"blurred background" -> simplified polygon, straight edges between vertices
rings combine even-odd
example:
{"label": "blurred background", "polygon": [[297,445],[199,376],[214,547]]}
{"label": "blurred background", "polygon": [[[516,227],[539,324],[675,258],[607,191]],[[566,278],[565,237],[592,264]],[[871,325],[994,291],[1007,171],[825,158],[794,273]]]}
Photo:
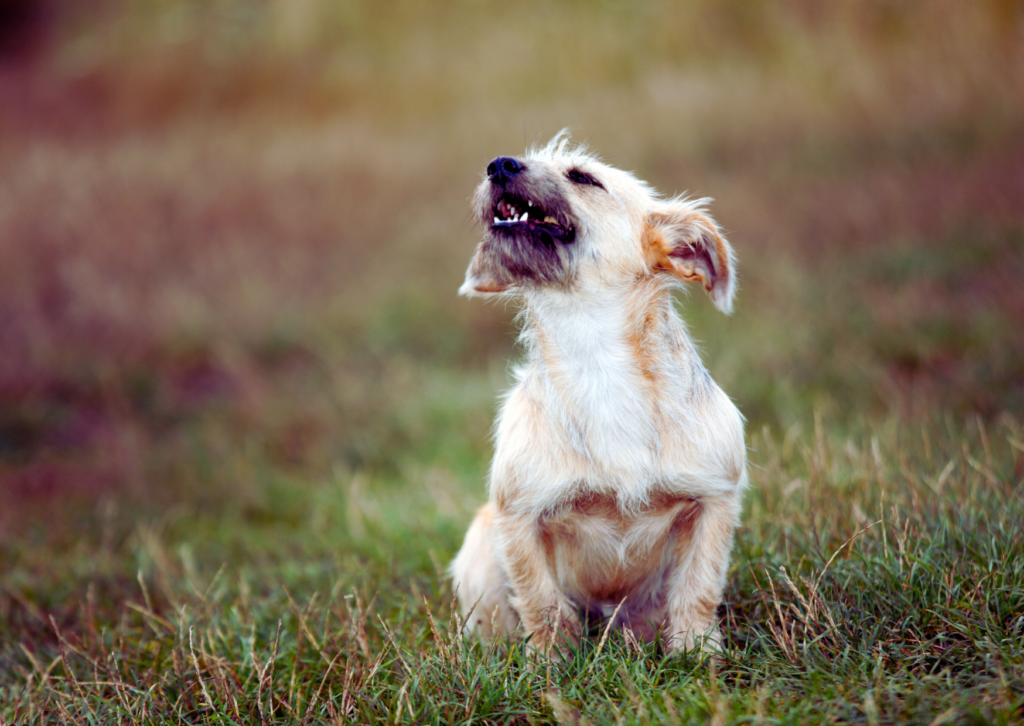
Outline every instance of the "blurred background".
{"label": "blurred background", "polygon": [[374,527],[404,522],[440,535],[442,555],[451,551],[472,507],[483,499],[490,424],[514,349],[513,310],[455,296],[478,235],[467,202],[489,159],[544,141],[566,125],[610,163],[636,172],[663,192],[705,195],[737,251],[741,286],[734,316],[720,316],[701,293],[678,301],[713,374],[746,415],[751,430],[790,431],[819,417],[837,430],[866,431],[881,421],[987,420],[1024,411],[1024,11],[1018,0],[753,0],[501,2],[494,0],[0,0],[0,561],[44,568],[58,553],[111,552],[148,536],[138,523],[199,536],[205,554],[230,552],[242,527],[248,549],[263,525],[373,541]]}

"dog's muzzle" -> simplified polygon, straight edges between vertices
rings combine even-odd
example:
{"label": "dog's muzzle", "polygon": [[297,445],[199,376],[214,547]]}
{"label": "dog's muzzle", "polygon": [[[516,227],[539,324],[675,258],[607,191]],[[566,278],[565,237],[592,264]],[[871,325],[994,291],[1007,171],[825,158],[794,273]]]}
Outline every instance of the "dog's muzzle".
{"label": "dog's muzzle", "polygon": [[513,157],[497,157],[487,166],[487,174],[492,186],[491,229],[497,236],[509,233],[530,236],[535,242],[545,245],[552,245],[554,240],[564,243],[571,243],[575,237],[575,226],[565,211],[569,207],[561,197],[556,198],[549,192],[538,192],[525,173],[528,167]]}

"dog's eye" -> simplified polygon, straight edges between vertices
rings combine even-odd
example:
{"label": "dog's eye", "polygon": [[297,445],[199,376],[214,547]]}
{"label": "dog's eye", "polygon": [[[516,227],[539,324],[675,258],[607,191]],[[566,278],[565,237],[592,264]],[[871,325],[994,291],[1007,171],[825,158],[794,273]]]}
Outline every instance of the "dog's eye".
{"label": "dog's eye", "polygon": [[603,185],[595,178],[589,174],[578,169],[572,169],[566,173],[566,177],[571,181],[577,184],[595,186],[604,189]]}

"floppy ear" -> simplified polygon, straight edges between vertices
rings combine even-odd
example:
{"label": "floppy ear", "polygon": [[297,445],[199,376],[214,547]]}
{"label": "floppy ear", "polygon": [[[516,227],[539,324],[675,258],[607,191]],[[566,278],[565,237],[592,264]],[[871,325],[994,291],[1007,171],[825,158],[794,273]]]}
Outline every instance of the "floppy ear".
{"label": "floppy ear", "polygon": [[672,201],[661,210],[648,216],[645,244],[648,260],[653,270],[665,270],[685,281],[700,281],[717,308],[729,315],[735,293],[734,255],[731,247],[721,234],[716,223],[692,204],[684,201]]}

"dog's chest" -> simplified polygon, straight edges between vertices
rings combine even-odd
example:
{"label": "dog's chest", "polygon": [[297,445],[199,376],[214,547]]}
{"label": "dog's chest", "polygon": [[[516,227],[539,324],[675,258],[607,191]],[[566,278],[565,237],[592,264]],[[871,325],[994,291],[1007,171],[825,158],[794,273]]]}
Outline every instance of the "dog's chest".
{"label": "dog's chest", "polygon": [[662,576],[676,546],[687,538],[701,506],[692,499],[661,493],[654,494],[647,506],[637,511],[622,511],[614,496],[590,493],[541,517],[538,524],[548,563],[563,591],[578,599],[614,603],[627,595],[634,599],[646,592],[652,596],[660,587]]}
{"label": "dog's chest", "polygon": [[665,434],[664,395],[671,395],[672,373],[663,363],[659,366],[660,386],[651,385],[650,360],[645,360],[623,329],[629,326],[620,304],[605,304],[555,310],[544,309],[543,327],[538,326],[531,349],[531,359],[525,383],[530,395],[540,402],[549,426],[564,447],[599,466],[622,470],[649,470],[654,466]]}
{"label": "dog's chest", "polygon": [[651,307],[651,315],[634,315],[623,301],[548,297],[531,302],[523,335],[529,351],[526,363],[517,373],[519,380],[502,407],[496,433],[496,449],[491,478],[492,493],[499,505],[535,515],[564,506],[584,494],[612,495],[625,512],[646,507],[652,494],[660,490],[693,497],[735,486],[741,474],[743,457],[742,428],[738,412],[708,377],[679,320],[668,308]]}

